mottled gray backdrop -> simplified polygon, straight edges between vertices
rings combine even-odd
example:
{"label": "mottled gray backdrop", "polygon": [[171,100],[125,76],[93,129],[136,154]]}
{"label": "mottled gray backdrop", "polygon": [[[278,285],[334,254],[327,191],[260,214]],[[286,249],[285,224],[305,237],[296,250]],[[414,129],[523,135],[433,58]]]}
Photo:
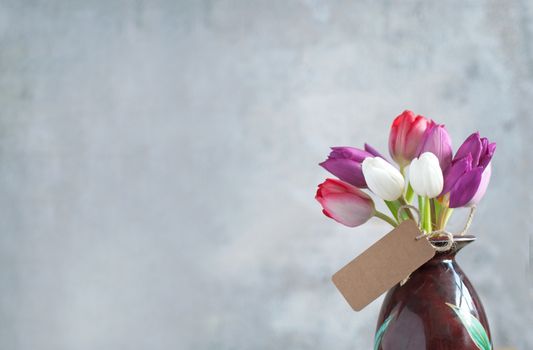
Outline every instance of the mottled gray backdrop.
{"label": "mottled gray backdrop", "polygon": [[[478,289],[488,313],[497,348],[533,349],[533,280],[529,261],[532,237],[533,5],[530,1],[280,1],[69,1],[0,1],[0,348],[8,350],[265,349],[371,349],[380,300],[359,313],[352,312],[330,281],[330,275],[387,231],[387,225],[373,220],[363,227],[349,230],[324,217],[313,198],[316,186],[327,174],[316,165],[325,158],[330,145],[361,145],[366,141],[385,151],[391,118],[408,108],[447,124],[456,146],[474,129],[498,143],[491,186],[472,227],[479,240],[461,253],[460,262]],[[459,227],[464,213],[455,218]]]}

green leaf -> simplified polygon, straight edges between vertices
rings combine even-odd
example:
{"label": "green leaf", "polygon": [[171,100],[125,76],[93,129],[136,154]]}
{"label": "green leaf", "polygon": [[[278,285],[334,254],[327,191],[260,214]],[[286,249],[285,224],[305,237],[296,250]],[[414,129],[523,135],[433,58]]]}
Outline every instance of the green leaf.
{"label": "green leaf", "polygon": [[375,335],[374,350],[378,349],[383,337],[385,332],[389,326],[392,320],[394,315],[390,314],[385,320],[379,328]]}
{"label": "green leaf", "polygon": [[476,318],[469,312],[465,310],[461,309],[455,305],[446,303],[457,315],[460,319],[464,326],[467,330],[471,338],[480,350],[491,350],[492,348],[487,334],[484,328],[477,318]]}

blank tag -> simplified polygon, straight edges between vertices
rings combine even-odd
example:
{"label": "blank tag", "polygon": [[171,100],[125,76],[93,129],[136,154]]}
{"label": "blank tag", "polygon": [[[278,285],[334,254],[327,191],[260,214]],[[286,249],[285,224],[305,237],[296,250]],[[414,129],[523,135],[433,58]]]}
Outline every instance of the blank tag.
{"label": "blank tag", "polygon": [[426,238],[417,240],[417,236],[422,235],[414,220],[406,220],[333,275],[332,280],[343,296],[354,310],[359,311],[382,294],[404,279],[435,255],[435,250]]}

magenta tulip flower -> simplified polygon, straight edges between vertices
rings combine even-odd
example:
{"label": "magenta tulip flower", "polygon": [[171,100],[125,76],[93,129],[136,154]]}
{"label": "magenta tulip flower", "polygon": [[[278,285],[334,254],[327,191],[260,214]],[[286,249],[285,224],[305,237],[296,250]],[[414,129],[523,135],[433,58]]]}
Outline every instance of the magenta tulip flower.
{"label": "magenta tulip flower", "polygon": [[490,180],[491,171],[491,167],[490,163],[496,148],[496,143],[489,143],[488,138],[480,138],[479,133],[477,132],[469,136],[457,151],[450,165],[444,174],[444,187],[441,195],[449,194],[449,208],[477,205],[484,195]]}
{"label": "magenta tulip flower", "polygon": [[320,203],[323,208],[323,213],[327,216],[344,225],[350,227],[355,227],[363,224],[369,220],[375,214],[375,208],[373,200],[365,193],[361,190],[351,185],[335,179],[326,179],[323,183],[319,185],[315,198]]}
{"label": "magenta tulip flower", "polygon": [[367,144],[365,144],[364,150],[352,147],[332,147],[328,159],[321,163],[318,164],[343,181],[360,188],[366,188],[367,186],[365,179],[362,172],[362,163],[365,158],[377,156],[383,158],[374,148]]}
{"label": "magenta tulip flower", "polygon": [[438,158],[441,169],[447,169],[452,160],[452,154],[451,139],[444,125],[435,124],[428,127],[425,132],[418,149],[418,156],[426,152],[432,153]]}
{"label": "magenta tulip flower", "polygon": [[419,146],[424,138],[425,133],[428,128],[436,124],[431,120],[419,115],[417,116],[411,111],[407,110],[395,118],[391,126],[389,138],[389,151],[392,158],[399,164],[402,169],[406,166],[416,157],[420,154],[418,151]]}

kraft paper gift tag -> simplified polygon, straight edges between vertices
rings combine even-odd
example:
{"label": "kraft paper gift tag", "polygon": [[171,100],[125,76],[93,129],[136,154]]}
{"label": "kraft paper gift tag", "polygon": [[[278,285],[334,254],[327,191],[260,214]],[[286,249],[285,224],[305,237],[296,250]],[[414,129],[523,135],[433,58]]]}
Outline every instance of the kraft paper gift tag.
{"label": "kraft paper gift tag", "polygon": [[382,294],[404,279],[435,255],[435,250],[426,238],[415,239],[422,234],[414,220],[406,220],[333,275],[332,280],[343,296],[354,310],[359,311]]}

